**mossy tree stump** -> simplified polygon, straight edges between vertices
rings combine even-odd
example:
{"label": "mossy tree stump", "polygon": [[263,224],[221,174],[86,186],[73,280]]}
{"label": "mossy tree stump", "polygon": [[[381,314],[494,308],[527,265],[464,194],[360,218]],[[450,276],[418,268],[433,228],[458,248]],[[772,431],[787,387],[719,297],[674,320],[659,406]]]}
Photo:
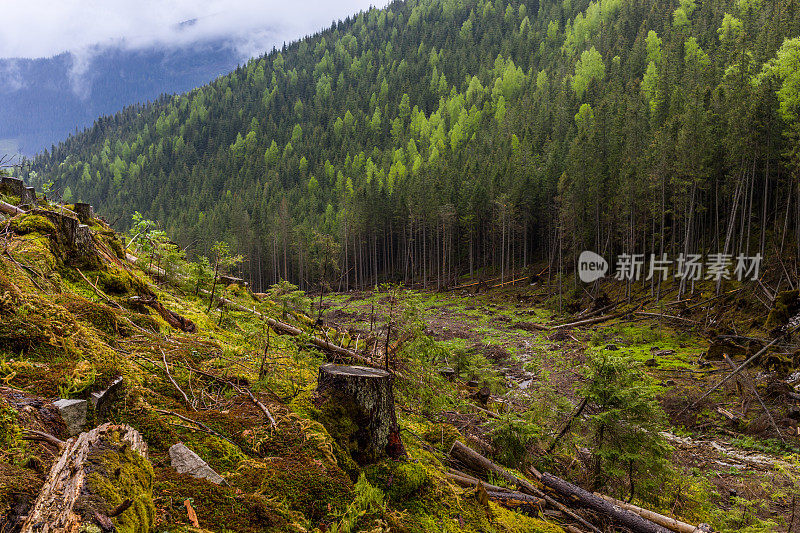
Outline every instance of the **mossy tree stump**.
{"label": "mossy tree stump", "polygon": [[94,217],[94,213],[93,208],[90,204],[78,202],[74,204],[74,211],[78,217],[79,220],[84,224],[89,224]]}
{"label": "mossy tree stump", "polygon": [[139,433],[128,425],[105,424],[65,443],[58,459],[53,465],[39,495],[22,528],[22,533],[40,533],[72,531],[81,531],[85,526],[96,525],[107,531],[112,523],[118,531],[149,531],[154,521],[155,510],[152,498],[153,470],[146,457],[147,446]]}
{"label": "mossy tree stump", "polygon": [[89,227],[81,222],[71,211],[60,212],[41,209],[33,209],[30,214],[41,216],[49,220],[56,227],[56,235],[53,236],[62,250],[69,264],[82,268],[96,269],[102,264]]}
{"label": "mossy tree stump", "polygon": [[0,180],[0,193],[19,198],[20,205],[33,205],[36,201],[36,194],[34,188],[25,186],[23,181],[17,178],[11,177],[2,177]]}
{"label": "mossy tree stump", "polygon": [[368,367],[325,364],[320,367],[317,391],[323,413],[323,421],[334,438],[341,445],[347,448],[354,460],[362,465],[373,463],[387,457],[395,459],[405,455],[405,450],[401,441],[394,405],[392,374],[382,370]]}

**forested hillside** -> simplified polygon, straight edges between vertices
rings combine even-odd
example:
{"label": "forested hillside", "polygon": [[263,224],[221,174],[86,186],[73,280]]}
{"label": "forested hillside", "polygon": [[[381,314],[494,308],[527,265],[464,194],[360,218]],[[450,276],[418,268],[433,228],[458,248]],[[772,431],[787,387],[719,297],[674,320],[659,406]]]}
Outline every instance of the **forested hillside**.
{"label": "forested hillside", "polygon": [[215,239],[226,239],[245,256],[244,273],[258,289],[282,277],[308,287],[324,279],[353,287],[387,278],[440,285],[487,267],[499,275],[546,258],[554,267],[568,268],[576,254],[588,247],[609,256],[623,252],[769,254],[796,249],[800,233],[800,192],[797,188],[800,93],[800,7],[797,0],[530,0],[410,0],[360,14],[325,31],[258,58],[206,87],[144,107],[135,107],[97,121],[94,126],[34,160],[22,173],[34,185],[52,181],[67,199],[90,201],[116,225],[126,226],[134,209],[158,221],[182,245],[193,244],[203,254]]}

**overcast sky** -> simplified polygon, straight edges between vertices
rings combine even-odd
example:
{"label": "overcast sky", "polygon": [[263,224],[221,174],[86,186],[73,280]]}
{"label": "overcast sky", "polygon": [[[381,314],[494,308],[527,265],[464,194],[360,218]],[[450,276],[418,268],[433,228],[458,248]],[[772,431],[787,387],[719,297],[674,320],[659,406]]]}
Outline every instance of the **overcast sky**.
{"label": "overcast sky", "polygon": [[155,46],[180,46],[211,38],[230,37],[244,58],[263,53],[275,45],[281,45],[328,26],[331,22],[375,5],[382,8],[385,0],[14,0],[3,3],[3,23],[0,32],[0,58],[31,58],[48,57],[67,51],[87,59],[99,49],[110,47],[133,49]]}

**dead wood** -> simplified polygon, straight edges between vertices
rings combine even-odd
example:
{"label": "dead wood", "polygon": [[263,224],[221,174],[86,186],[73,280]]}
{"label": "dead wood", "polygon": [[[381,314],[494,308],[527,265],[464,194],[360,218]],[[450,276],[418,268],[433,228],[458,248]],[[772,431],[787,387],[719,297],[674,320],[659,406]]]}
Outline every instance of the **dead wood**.
{"label": "dead wood", "polygon": [[[147,446],[139,433],[128,425],[103,424],[103,425],[68,441],[62,449],[59,458],[53,465],[35,503],[22,527],[22,533],[41,533],[69,531],[77,531],[92,523],[96,516],[107,516],[111,502],[105,500],[105,496],[92,491],[91,476],[107,477],[112,481],[115,472],[105,472],[96,459],[97,454],[104,456],[114,453],[116,462],[130,464],[132,468],[124,468],[123,472],[131,472],[128,486],[137,488],[142,492],[124,495],[135,499],[140,497],[143,502],[149,500],[152,480],[137,460],[136,455],[142,456],[146,460]],[[115,486],[122,488],[121,480],[114,480]]]}

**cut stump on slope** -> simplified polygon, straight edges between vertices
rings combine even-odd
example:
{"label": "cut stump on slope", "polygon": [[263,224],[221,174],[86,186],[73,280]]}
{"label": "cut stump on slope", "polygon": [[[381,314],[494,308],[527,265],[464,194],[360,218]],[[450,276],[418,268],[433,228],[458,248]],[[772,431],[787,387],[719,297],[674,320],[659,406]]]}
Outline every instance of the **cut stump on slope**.
{"label": "cut stump on slope", "polygon": [[325,364],[320,367],[318,380],[317,399],[322,415],[322,421],[335,440],[343,447],[348,450],[355,461],[362,465],[373,463],[386,457],[397,459],[406,454],[400,435],[395,411],[393,389],[393,379],[391,374],[383,370],[361,366],[352,366]]}

